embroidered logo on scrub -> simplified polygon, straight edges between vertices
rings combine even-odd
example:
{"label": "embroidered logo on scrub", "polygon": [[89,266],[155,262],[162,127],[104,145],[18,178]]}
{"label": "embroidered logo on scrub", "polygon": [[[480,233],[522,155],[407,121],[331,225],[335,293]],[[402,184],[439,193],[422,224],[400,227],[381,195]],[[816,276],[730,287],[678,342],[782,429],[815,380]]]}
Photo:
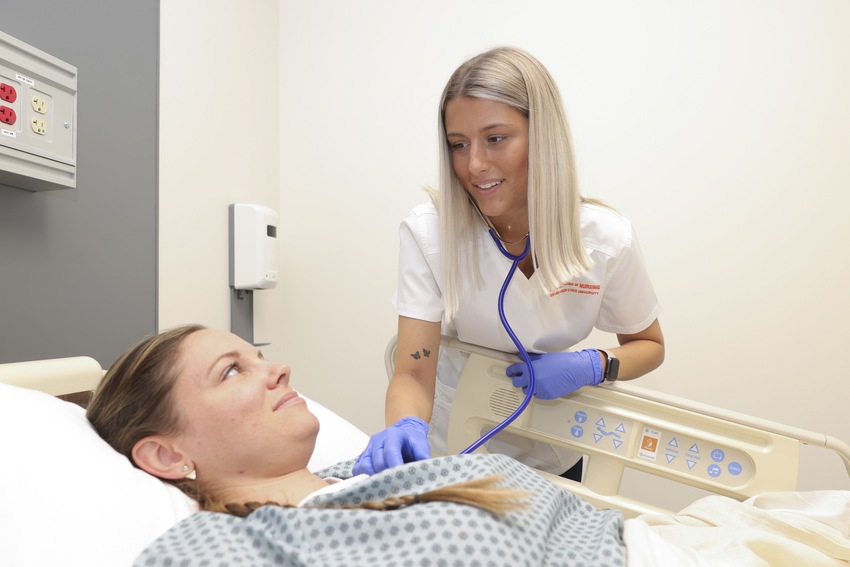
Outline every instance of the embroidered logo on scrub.
{"label": "embroidered logo on scrub", "polygon": [[575,282],[569,282],[549,294],[550,298],[565,293],[573,293],[587,295],[592,295],[594,296],[599,294],[602,286],[598,284],[594,284]]}

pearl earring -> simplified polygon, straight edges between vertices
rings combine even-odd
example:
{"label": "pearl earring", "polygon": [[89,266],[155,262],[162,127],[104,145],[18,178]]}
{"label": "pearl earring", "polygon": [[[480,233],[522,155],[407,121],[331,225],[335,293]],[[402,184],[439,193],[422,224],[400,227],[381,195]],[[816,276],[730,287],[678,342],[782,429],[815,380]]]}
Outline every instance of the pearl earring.
{"label": "pearl earring", "polygon": [[190,470],[190,468],[188,465],[184,465],[181,472],[185,473],[184,478],[188,479],[189,480],[195,480],[196,478],[196,471],[193,469]]}

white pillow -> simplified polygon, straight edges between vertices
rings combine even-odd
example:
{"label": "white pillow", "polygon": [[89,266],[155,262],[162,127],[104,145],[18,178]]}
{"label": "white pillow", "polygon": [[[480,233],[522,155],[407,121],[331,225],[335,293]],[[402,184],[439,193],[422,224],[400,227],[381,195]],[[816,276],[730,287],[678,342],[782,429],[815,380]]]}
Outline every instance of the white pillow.
{"label": "white pillow", "polygon": [[314,472],[342,461],[358,457],[368,444],[369,436],[337,414],[318,403],[300,394],[307,402],[308,408],[318,419],[320,423],[320,429],[313,454],[308,464],[308,468]]}
{"label": "white pillow", "polygon": [[196,509],[195,503],[180,491],[137,469],[124,457],[115,451],[96,434],[86,419],[83,408],[41,392],[0,384],[0,428],[5,461],[0,469],[0,500],[3,504],[0,514],[0,563],[5,565],[34,566],[62,565],[115,566],[131,565],[137,554],[163,532]]}
{"label": "white pillow", "polygon": [[[177,489],[134,467],[129,460],[113,450],[94,432],[80,407],[43,393],[0,383],[0,432],[3,458],[0,464],[0,565],[118,567],[131,564],[137,555],[162,533],[197,509],[196,504]],[[365,447],[369,437],[323,406],[308,399],[308,407],[320,418],[321,430],[310,468],[315,470],[355,456]]]}

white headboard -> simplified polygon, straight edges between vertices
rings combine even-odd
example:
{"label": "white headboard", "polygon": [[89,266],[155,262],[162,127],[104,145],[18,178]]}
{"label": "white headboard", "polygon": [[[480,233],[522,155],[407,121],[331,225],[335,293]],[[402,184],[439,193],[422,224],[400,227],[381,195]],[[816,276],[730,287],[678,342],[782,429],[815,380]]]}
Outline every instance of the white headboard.
{"label": "white headboard", "polygon": [[26,388],[38,390],[54,396],[60,396],[82,392],[93,392],[104,373],[99,363],[91,357],[71,357],[4,364],[0,365],[0,382]]}

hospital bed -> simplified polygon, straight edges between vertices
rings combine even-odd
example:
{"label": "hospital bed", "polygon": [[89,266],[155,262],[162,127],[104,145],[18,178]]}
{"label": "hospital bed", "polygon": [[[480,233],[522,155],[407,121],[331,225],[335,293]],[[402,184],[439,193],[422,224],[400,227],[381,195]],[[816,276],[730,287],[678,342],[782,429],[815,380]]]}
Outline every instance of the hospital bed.
{"label": "hospital bed", "polygon": [[[578,493],[600,508],[619,508],[628,518],[624,535],[629,551],[629,565],[767,565],[771,562],[726,561],[716,556],[710,543],[722,537],[726,543],[747,534],[747,543],[764,553],[765,545],[800,565],[841,565],[850,560],[850,493],[844,491],[796,492],[797,447],[803,442],[836,452],[846,467],[850,467],[850,448],[836,439],[750,418],[622,384],[587,389],[561,400],[535,401],[506,432],[575,448],[588,456],[582,485],[547,474],[552,481]],[[104,374],[99,364],[89,357],[76,357],[0,365],[0,428],[3,438],[0,478],[0,565],[118,566],[131,564],[136,555],[160,534],[196,510],[195,504],[178,490],[140,471],[106,445],[91,429],[80,406]],[[443,344],[470,353],[450,424],[450,450],[458,452],[499,421],[519,400],[503,373],[511,357],[446,338]],[[632,468],[679,482],[696,484],[713,495],[676,514],[619,494],[622,472]],[[316,452],[309,465],[312,471],[356,456],[369,439],[365,433],[310,399],[307,404],[322,422]],[[738,520],[755,513],[761,531],[766,521],[778,518],[776,530],[764,536]],[[726,506],[719,512],[702,502],[715,497]],[[387,370],[391,375],[394,343],[387,348]]]}
{"label": "hospital bed", "polygon": [[[89,356],[0,364],[0,547],[0,567],[119,567],[131,565],[136,556],[156,538],[177,523],[197,510],[196,504],[179,490],[139,470],[100,439],[88,422],[83,408],[105,371]],[[321,426],[315,450],[308,466],[314,471],[357,456],[368,441],[367,435],[317,402],[307,399],[308,408],[319,418]]]}

